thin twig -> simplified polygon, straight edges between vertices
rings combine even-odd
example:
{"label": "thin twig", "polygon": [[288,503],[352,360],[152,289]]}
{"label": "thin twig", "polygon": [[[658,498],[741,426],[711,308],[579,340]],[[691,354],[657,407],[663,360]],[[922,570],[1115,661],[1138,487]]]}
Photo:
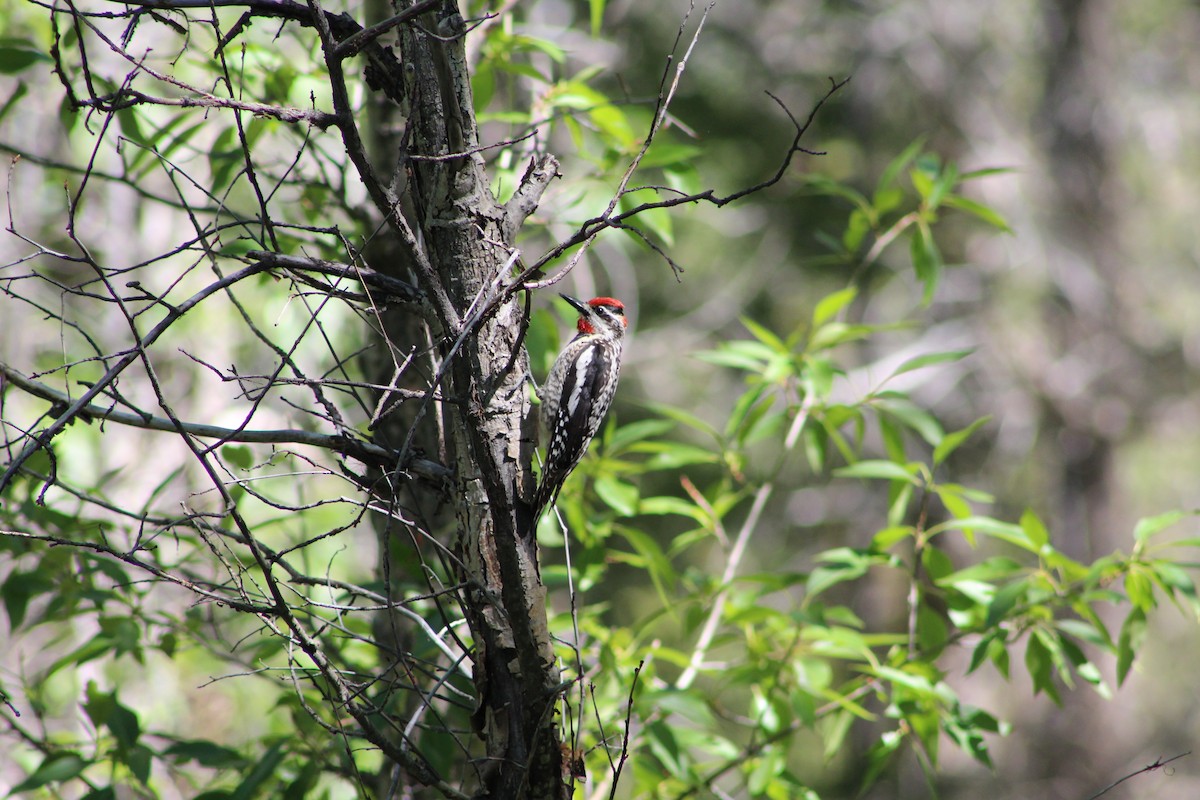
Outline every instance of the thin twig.
{"label": "thin twig", "polygon": [[[756,491],[753,503],[729,554],[714,604],[704,624],[686,668],[676,682],[676,689],[683,690],[689,688],[703,665],[704,659],[720,624],[729,589],[737,573],[765,506],[775,487],[775,481],[771,480],[765,483]],[[815,400],[811,395],[806,397],[785,439],[784,448],[781,458],[785,458],[795,448]]]}
{"label": "thin twig", "polygon": [[[179,433],[226,442],[305,445],[333,451],[377,466],[393,466],[397,453],[379,445],[340,434],[325,434],[298,429],[232,429],[208,424],[185,422],[175,423],[169,419],[142,413],[121,411],[92,403],[85,403],[72,414],[86,420],[101,419],[133,427],[150,430]],[[54,408],[72,408],[72,397],[32,379],[4,363],[0,363],[0,375],[29,394],[51,402]],[[451,471],[443,465],[423,458],[412,460],[405,468],[420,476],[442,482],[451,476]]]}
{"label": "thin twig", "polygon": [[527,288],[539,288],[561,279],[559,273],[544,281],[529,281],[546,266],[574,247],[588,242],[605,229],[617,227],[631,218],[646,211],[706,202],[719,208],[779,183],[786,174],[794,156],[798,153],[821,155],[822,151],[808,150],[799,143],[815,119],[816,114],[835,93],[845,86],[849,79],[835,80],[830,78],[830,87],[822,98],[814,104],[807,119],[801,124],[780,100],[768,92],[768,96],[778,104],[793,122],[795,131],[792,143],[785,154],[774,175],[759,183],[722,196],[711,188],[700,192],[642,204],[616,215],[600,215],[585,221],[573,235],[561,241],[525,270],[515,283],[512,291]]}
{"label": "thin twig", "polygon": [[610,791],[610,800],[614,800],[621,773],[629,755],[629,745],[631,722],[634,704],[634,697],[641,670],[645,663],[643,658],[635,669],[629,690],[622,743],[619,759],[613,771],[613,781]]}
{"label": "thin twig", "polygon": [[1115,781],[1097,793],[1091,796],[1086,800],[1093,800],[1103,795],[1120,784],[1129,779],[1141,774],[1158,770],[1168,764],[1191,754],[1191,751],[1188,751],[1164,760],[1161,756],[1153,763],[1131,773]]}
{"label": "thin twig", "polygon": [[[660,84],[660,91],[653,121],[639,151],[630,162],[605,210],[599,219],[608,220],[627,191],[627,187],[666,120],[668,110],[684,74],[689,60],[698,42],[709,13],[715,5],[713,1],[704,10],[686,50],[675,69],[673,78],[668,86],[666,81],[674,55],[685,29],[691,13],[690,8],[679,29],[674,47],[667,61],[667,69]],[[579,262],[599,232],[606,225],[597,228],[590,234],[582,237],[577,243],[582,245],[572,256],[568,264],[549,278],[528,284],[525,288],[541,288],[556,283],[566,276]],[[544,256],[537,264],[527,270],[530,275],[548,261]],[[527,276],[523,274],[517,282],[519,286]],[[631,216],[625,213],[622,218]]]}

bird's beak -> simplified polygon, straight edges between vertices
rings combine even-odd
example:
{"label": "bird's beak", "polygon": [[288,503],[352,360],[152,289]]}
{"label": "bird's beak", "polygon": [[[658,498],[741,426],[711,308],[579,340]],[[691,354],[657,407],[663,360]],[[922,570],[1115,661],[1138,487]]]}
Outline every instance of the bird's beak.
{"label": "bird's beak", "polygon": [[578,299],[568,295],[560,293],[560,296],[572,306],[581,314],[585,314],[590,310],[586,303]]}

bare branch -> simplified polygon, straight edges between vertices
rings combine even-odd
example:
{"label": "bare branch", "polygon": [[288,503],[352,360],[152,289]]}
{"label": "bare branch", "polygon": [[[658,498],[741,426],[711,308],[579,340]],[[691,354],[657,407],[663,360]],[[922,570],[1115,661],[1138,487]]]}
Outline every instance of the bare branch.
{"label": "bare branch", "polygon": [[[621,199],[626,194],[628,185],[667,118],[668,110],[684,74],[688,61],[698,42],[708,15],[716,3],[711,3],[704,9],[690,43],[675,70],[674,77],[669,86],[664,92],[671,62],[685,31],[690,10],[680,27],[661,82],[654,118],[646,137],[641,147],[628,166],[618,185],[617,189],[600,219],[609,220]],[[540,288],[557,282],[567,275],[580,260],[597,233],[608,225],[594,229],[574,243],[583,245],[572,257],[570,262],[554,276],[534,284],[529,284],[527,288]],[[530,275],[551,259],[545,256],[527,270]],[[560,249],[556,247],[550,253],[557,251],[559,255],[574,244]],[[522,275],[518,281],[518,285],[528,276]],[[587,222],[580,231],[580,234],[587,228]]]}
{"label": "bare branch", "polygon": [[1164,767],[1169,763],[1190,755],[1192,751],[1188,751],[1164,760],[1161,756],[1152,763],[1121,778],[1115,781],[1097,793],[1091,796],[1086,800],[1093,800],[1103,795],[1120,784],[1129,779],[1141,774],[1155,771]]}
{"label": "bare branch", "polygon": [[342,59],[356,55],[369,43],[374,41],[385,33],[402,24],[441,5],[442,0],[424,0],[387,19],[368,28],[364,29],[341,41],[333,51],[333,58]]}
{"label": "bare branch", "polygon": [[42,534],[36,534],[20,531],[0,530],[0,536],[43,542],[53,545],[66,546],[92,551],[112,558],[138,568],[163,581],[180,586],[208,600],[222,604],[238,611],[264,616],[273,616],[277,612],[272,606],[249,603],[224,594],[218,594],[207,589],[199,584],[138,557],[136,551],[122,552],[102,543]]}
{"label": "bare branch", "polygon": [[[324,434],[298,429],[259,430],[226,428],[207,424],[184,422],[176,423],[169,419],[141,413],[124,412],[94,404],[84,404],[74,415],[86,420],[101,419],[137,428],[176,433],[185,433],[201,438],[217,439],[224,442],[307,445],[336,452],[370,464],[387,467],[395,465],[397,453],[373,443],[338,434]],[[51,402],[55,408],[66,408],[73,404],[70,396],[31,379],[4,363],[0,363],[0,375],[29,394]],[[451,471],[444,466],[424,458],[414,458],[402,468],[422,477],[439,482],[451,478]]]}
{"label": "bare branch", "polygon": [[198,107],[228,109],[250,112],[257,116],[267,117],[290,123],[307,122],[323,130],[337,123],[337,116],[318,110],[306,110],[295,108],[283,108],[264,104],[219,97],[196,90],[196,96],[173,98],[150,95],[133,89],[123,88],[122,90],[79,102],[81,107],[90,107],[105,111],[115,111],[141,104],[147,104],[188,108]]}
{"label": "bare branch", "polygon": [[[707,651],[717,632],[725,607],[729,589],[737,575],[741,561],[757,528],[763,510],[775,487],[775,480],[768,480],[759,487],[755,494],[752,506],[730,550],[721,578],[716,598],[694,647],[687,667],[676,681],[675,687],[679,690],[688,690],[703,666]],[[805,399],[786,436],[777,472],[785,459],[795,447],[812,410],[815,400],[810,394]]]}
{"label": "bare branch", "polygon": [[847,78],[839,81],[830,79],[830,88],[812,108],[806,120],[801,124],[778,99],[768,93],[783,109],[795,125],[795,134],[774,175],[761,182],[726,195],[720,195],[713,189],[654,202],[643,203],[622,213],[613,215],[614,205],[605,213],[584,222],[574,234],[561,242],[528,267],[515,282],[515,290],[541,288],[558,281],[570,269],[570,265],[551,278],[539,281],[527,280],[570,249],[591,240],[604,229],[619,227],[629,219],[649,210],[704,202],[720,207],[773,186],[783,179],[796,153],[820,155],[820,151],[811,151],[801,146],[800,141],[825,103],[848,82]]}
{"label": "bare branch", "polygon": [[380,299],[385,302],[392,299],[414,304],[429,311],[426,297],[419,289],[406,282],[388,275],[357,265],[348,265],[315,258],[254,250],[247,253],[247,258],[271,268],[282,268],[291,270],[312,272],[335,277],[353,279],[384,294]]}

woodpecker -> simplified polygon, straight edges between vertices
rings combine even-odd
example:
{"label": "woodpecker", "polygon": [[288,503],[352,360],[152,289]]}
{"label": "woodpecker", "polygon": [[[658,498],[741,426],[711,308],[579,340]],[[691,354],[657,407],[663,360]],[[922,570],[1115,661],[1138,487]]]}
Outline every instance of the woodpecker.
{"label": "woodpecker", "polygon": [[610,297],[597,297],[585,302],[566,295],[560,295],[578,311],[577,334],[558,355],[541,391],[541,428],[547,451],[533,509],[534,526],[544,510],[554,502],[565,480],[577,465],[600,426],[612,401],[619,377],[623,340],[627,325],[623,303]]}

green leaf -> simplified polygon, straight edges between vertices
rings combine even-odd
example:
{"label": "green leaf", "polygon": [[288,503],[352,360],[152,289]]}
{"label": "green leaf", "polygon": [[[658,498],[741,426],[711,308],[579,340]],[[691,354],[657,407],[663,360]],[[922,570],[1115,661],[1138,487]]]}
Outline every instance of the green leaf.
{"label": "green leaf", "polygon": [[666,434],[675,427],[675,423],[667,420],[655,419],[647,419],[621,425],[605,440],[606,453],[611,456],[622,452],[632,444],[650,439],[655,439]]}
{"label": "green leaf", "polygon": [[668,589],[673,586],[677,577],[668,558],[656,541],[642,531],[626,526],[617,526],[616,530],[632,547],[639,558],[633,559],[626,557],[626,561],[643,568],[649,575],[665,606],[669,606],[671,602],[668,596]]}
{"label": "green leaf", "polygon": [[681,498],[669,496],[656,496],[658,497],[642,498],[639,502],[637,510],[638,515],[657,515],[661,516],[672,515],[687,517],[700,524],[705,524],[708,520],[708,513],[689,501]]}
{"label": "green leaf", "polygon": [[886,454],[889,460],[895,463],[904,463],[908,462],[904,441],[903,428],[891,416],[884,414],[878,417],[880,432]]}
{"label": "green leaf", "polygon": [[916,468],[904,466],[891,461],[879,460],[862,460],[850,465],[836,469],[833,473],[836,477],[853,478],[896,480],[919,485],[919,480],[915,477]]}
{"label": "green leaf", "polygon": [[852,286],[825,296],[819,301],[814,310],[812,318],[812,327],[815,331],[838,314],[857,297],[857,288]]}
{"label": "green leaf", "polygon": [[481,60],[471,75],[472,95],[475,109],[477,113],[482,113],[490,103],[495,93],[496,83],[496,71],[489,60]]}
{"label": "green leaf", "polygon": [[608,476],[600,476],[595,481],[594,487],[597,496],[608,506],[622,516],[632,516],[637,513],[638,491],[636,487]]}
{"label": "green leaf", "polygon": [[746,432],[744,427],[753,410],[761,401],[760,413],[764,413],[769,410],[773,399],[767,395],[768,387],[764,384],[758,384],[742,394],[734,404],[725,427],[724,434],[725,438],[734,438],[740,430],[743,436]]}
{"label": "green leaf", "polygon": [[948,554],[940,548],[931,545],[924,548],[921,555],[926,574],[936,583],[940,579],[954,573],[954,563]]}
{"label": "green leaf", "polygon": [[824,756],[827,761],[843,752],[843,745],[847,734],[855,718],[848,710],[840,710],[827,718],[822,730],[824,741]]}
{"label": "green leaf", "polygon": [[965,533],[978,533],[1010,543],[1028,551],[1036,553],[1039,549],[1029,538],[1027,533],[1020,526],[1000,521],[993,518],[980,516],[971,516],[947,521],[931,528],[931,532],[938,533],[945,530],[961,530]]}
{"label": "green leaf", "polygon": [[152,767],[154,753],[144,745],[138,744],[125,751],[122,760],[129,767],[135,778],[144,785],[148,785]]}
{"label": "green leaf", "polygon": [[681,409],[661,404],[654,404],[650,407],[657,413],[666,418],[673,420],[710,436],[717,441],[721,441],[721,434],[717,429],[697,416]]}
{"label": "green leaf", "polygon": [[1000,213],[988,206],[973,200],[957,195],[949,195],[944,200],[944,205],[958,209],[970,214],[1006,233],[1012,233],[1012,230],[1005,219]]}
{"label": "green leaf", "polygon": [[1068,635],[1105,649],[1112,649],[1113,645],[1106,630],[1099,628],[1093,623],[1082,620],[1064,619],[1055,621],[1055,626]]}
{"label": "green leaf", "polygon": [[0,41],[0,73],[7,74],[14,74],[22,71],[36,63],[41,62],[52,64],[52,59],[47,55],[39,50],[32,47],[29,42],[17,37],[2,37]]}
{"label": "green leaf", "polygon": [[1016,605],[1018,601],[1024,598],[1030,586],[1025,578],[1008,584],[997,591],[988,606],[986,619],[984,624],[986,628],[993,628],[1008,618],[1009,613]]}
{"label": "green leaf", "polygon": [[822,400],[827,399],[832,391],[834,379],[840,372],[832,360],[822,355],[807,354],[804,358],[803,383],[805,395]]}
{"label": "green leaf", "polygon": [[10,623],[10,628],[14,630],[20,627],[23,623],[28,605],[31,600],[54,589],[56,585],[50,578],[39,570],[29,572],[17,571],[12,572],[0,587],[0,592]]}
{"label": "green leaf", "polygon": [[227,188],[235,169],[240,167],[244,164],[240,142],[237,141],[237,132],[234,127],[229,126],[220,131],[207,153],[211,172],[211,191],[217,193]]}
{"label": "green leaf", "polygon": [[271,746],[249,772],[231,794],[231,800],[249,800],[258,795],[260,789],[275,772],[283,760],[286,754],[283,743],[279,742]]}
{"label": "green leaf", "polygon": [[674,727],[661,720],[657,720],[645,726],[643,733],[650,752],[667,774],[685,780],[688,776],[687,764],[688,760],[686,752],[678,743],[674,734]]}
{"label": "green leaf", "polygon": [[598,37],[602,28],[606,0],[589,0],[589,5],[591,33],[593,37]]}
{"label": "green leaf", "polygon": [[747,788],[752,796],[759,796],[765,793],[777,777],[781,775],[786,768],[786,751],[778,747],[771,746],[762,749],[756,758],[751,759],[748,763],[754,765],[747,779]]}
{"label": "green leaf", "polygon": [[1129,570],[1125,576],[1124,582],[1125,590],[1129,600],[1136,607],[1146,612],[1156,607],[1152,580],[1146,572],[1146,568],[1142,565],[1135,563],[1130,565]]}
{"label": "green leaf", "polygon": [[1043,691],[1058,705],[1062,704],[1056,687],[1053,682],[1053,660],[1050,652],[1040,637],[1032,636],[1028,639],[1025,662],[1031,678],[1035,695]]}
{"label": "green leaf", "polygon": [[878,208],[881,193],[894,185],[900,173],[917,157],[924,145],[924,138],[920,137],[909,145],[889,163],[880,176],[875,195],[875,204]]}
{"label": "green leaf", "polygon": [[853,255],[858,252],[864,240],[871,229],[871,217],[861,209],[856,208],[851,211],[847,221],[847,225],[842,237],[842,244],[847,254]]}
{"label": "green leaf", "polygon": [[944,576],[936,580],[938,586],[951,587],[964,582],[983,582],[996,583],[1010,578],[1023,572],[1025,568],[1018,562],[1010,558],[999,556],[994,556]]}
{"label": "green leaf", "polygon": [[89,682],[86,691],[88,700],[84,703],[84,710],[97,727],[106,726],[112,733],[122,752],[130,752],[140,735],[140,726],[137,715],[119,702],[116,692],[104,693],[99,691],[94,682]]}
{"label": "green leaf", "polygon": [[1039,550],[1049,544],[1049,534],[1044,524],[1032,509],[1026,509],[1021,516],[1020,523],[1021,528],[1025,533],[1031,544]]}
{"label": "green leaf", "polygon": [[961,748],[985,766],[993,767],[983,733],[1001,733],[1005,729],[996,718],[983,710],[967,706],[957,708],[950,719],[944,721],[944,726],[947,733]]}
{"label": "green leaf", "polygon": [[984,177],[999,175],[1013,174],[1016,170],[1010,167],[988,167],[961,173],[960,182],[964,182]]}
{"label": "green leaf", "polygon": [[877,781],[894,760],[894,755],[905,739],[904,732],[897,730],[888,730],[879,735],[879,739],[872,745],[867,754],[867,765],[858,787],[858,796],[864,795]]}
{"label": "green leaf", "polygon": [[720,453],[712,448],[707,448],[672,442],[656,442],[637,445],[631,449],[635,452],[652,454],[641,467],[646,471],[677,470],[682,467],[698,464],[711,464],[720,462]]}
{"label": "green leaf", "polygon": [[219,769],[239,768],[246,763],[245,757],[239,752],[207,740],[182,740],[173,744],[164,751],[165,755],[179,762],[194,761],[202,766]]}
{"label": "green leaf", "polygon": [[1194,515],[1198,512],[1190,511],[1175,510],[1151,517],[1140,519],[1135,526],[1134,531],[1135,541],[1144,543],[1154,536],[1185,518]]}
{"label": "green leaf", "polygon": [[[673,218],[668,208],[656,207],[645,207],[661,202],[662,198],[656,189],[638,189],[623,193],[619,203],[622,213],[636,212],[625,220],[624,224],[648,231],[667,245],[674,245]],[[639,244],[645,244],[640,236],[633,231],[629,231],[630,236]]]}
{"label": "green leaf", "polygon": [[688,163],[694,160],[705,151],[701,148],[690,144],[672,141],[662,138],[656,138],[640,163],[641,169],[656,168],[675,171],[677,176],[681,176],[681,170],[685,171],[689,168]]}
{"label": "green leaf", "polygon": [[937,364],[960,361],[967,356],[974,353],[974,348],[959,350],[925,354],[908,359],[904,362],[892,373],[891,377],[895,377],[918,369]]}
{"label": "green leaf", "polygon": [[254,464],[253,454],[249,446],[240,444],[238,445],[226,445],[221,448],[222,457],[231,464],[236,467],[242,469],[250,469]]}
{"label": "green leaf", "polygon": [[810,352],[818,352],[829,349],[841,344],[865,339],[879,330],[876,326],[868,325],[852,325],[840,322],[828,322],[812,334],[806,349]]}
{"label": "green leaf", "polygon": [[0,108],[0,121],[2,121],[17,104],[28,92],[27,86],[23,81],[19,81],[16,87],[11,93],[9,97]]}
{"label": "green leaf", "polygon": [[935,447],[933,453],[933,466],[939,465],[981,427],[991,421],[992,417],[990,415],[979,418],[963,429],[946,434]]}
{"label": "green leaf", "polygon": [[1195,584],[1188,572],[1172,561],[1164,560],[1154,560],[1150,565],[1152,575],[1156,583],[1166,591],[1174,602],[1179,603],[1178,595],[1182,595],[1196,613],[1200,615],[1200,600],[1198,600]]}
{"label": "green leaf", "polygon": [[809,425],[804,428],[802,435],[806,459],[811,470],[815,473],[821,474],[825,469],[828,452],[829,435],[823,425]]}
{"label": "green leaf", "polygon": [[747,317],[742,317],[740,321],[754,337],[768,347],[775,354],[790,356],[790,347],[771,330]]}
{"label": "green leaf", "polygon": [[880,410],[894,417],[919,435],[931,446],[936,447],[944,438],[944,430],[936,418],[925,409],[918,406],[906,398],[886,391],[878,396],[875,403]]}
{"label": "green leaf", "polygon": [[48,756],[32,774],[12,788],[9,797],[36,789],[51,783],[67,781],[81,774],[91,763],[74,753],[64,753]]}
{"label": "green leaf", "polygon": [[931,302],[940,279],[943,266],[941,256],[927,222],[921,220],[912,230],[910,242],[910,254],[917,278],[924,286],[923,302],[927,305]]}
{"label": "green leaf", "polygon": [[923,602],[918,609],[917,626],[917,639],[921,652],[931,657],[941,652],[948,639],[948,630],[945,618]]}
{"label": "green leaf", "polygon": [[816,193],[842,198],[850,202],[853,206],[866,212],[871,211],[871,206],[866,197],[854,189],[825,175],[818,173],[812,173],[801,178],[807,188]]}
{"label": "green leaf", "polygon": [[1126,618],[1120,632],[1117,645],[1117,686],[1122,685],[1130,670],[1134,660],[1144,641],[1146,630],[1146,620],[1144,611],[1140,608],[1134,608]]}
{"label": "green leaf", "polygon": [[887,563],[890,558],[885,555],[864,550],[841,547],[818,554],[817,559],[823,563],[812,570],[806,584],[807,593],[806,602],[810,601],[822,592],[835,584],[856,579],[866,574],[872,566]]}
{"label": "green leaf", "polygon": [[149,143],[141,128],[138,108],[134,106],[129,106],[116,110],[115,115],[119,121],[122,134],[135,143],[145,145]]}
{"label": "green leaf", "polygon": [[884,551],[893,546],[899,542],[912,537],[915,533],[915,529],[911,526],[901,525],[887,527],[874,533],[871,544],[872,549],[879,551]]}
{"label": "green leaf", "polygon": [[947,163],[935,180],[933,188],[926,200],[927,209],[931,211],[939,208],[945,198],[957,184],[959,179],[958,169],[953,163]]}
{"label": "green leaf", "polygon": [[757,343],[737,342],[720,345],[718,350],[703,351],[695,355],[698,359],[715,365],[729,367],[757,374],[762,371],[771,359],[771,353]]}

